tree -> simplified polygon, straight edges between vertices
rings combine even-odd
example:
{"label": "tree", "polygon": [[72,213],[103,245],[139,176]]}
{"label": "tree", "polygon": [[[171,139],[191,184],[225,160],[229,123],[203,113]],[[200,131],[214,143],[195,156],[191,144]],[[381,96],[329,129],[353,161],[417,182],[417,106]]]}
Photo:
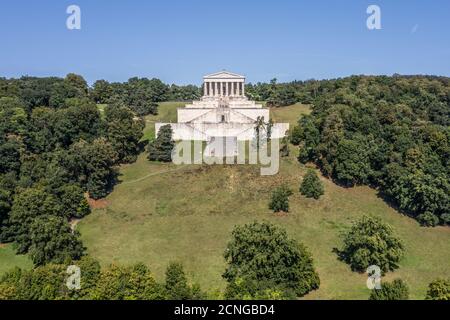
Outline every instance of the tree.
{"label": "tree", "polygon": [[2,142],[0,137],[0,174],[4,174],[9,172],[13,172],[17,174],[19,173],[20,166],[21,150],[19,150],[23,147],[19,139],[14,138],[8,139]]}
{"label": "tree", "polygon": [[17,267],[3,275],[3,276],[0,280],[0,296],[5,295],[7,299],[16,300],[64,300],[69,298],[67,286],[65,284],[65,280],[67,276],[65,265],[48,264],[29,270],[23,270]]}
{"label": "tree", "polygon": [[15,196],[8,223],[9,227],[9,231],[12,235],[17,245],[17,253],[26,253],[31,245],[32,244],[30,230],[33,223],[36,218],[42,216],[57,216],[62,214],[60,205],[55,197],[42,188],[28,188],[19,191]]}
{"label": "tree", "polygon": [[82,76],[71,73],[65,77],[63,81],[55,82],[52,89],[51,96],[49,100],[49,106],[56,108],[60,108],[64,107],[65,99],[76,98],[83,98],[87,97],[88,92],[88,88],[87,83]]}
{"label": "tree", "polygon": [[29,253],[31,258],[35,265],[41,265],[52,262],[53,263],[62,263],[66,261],[79,259],[83,254],[84,249],[79,238],[79,234],[77,231],[71,232],[71,229],[67,221],[63,218],[56,216],[43,215],[35,218],[31,224],[29,229],[30,243]]}
{"label": "tree", "polygon": [[390,283],[388,282],[382,283],[381,289],[373,289],[370,295],[369,300],[409,300],[409,290],[407,285],[400,279],[396,279]]}
{"label": "tree", "polygon": [[344,236],[344,244],[342,249],[337,251],[341,259],[350,265],[353,271],[364,272],[371,265],[377,265],[384,273],[398,268],[398,263],[404,253],[404,246],[401,240],[395,234],[393,228],[389,225],[384,223],[378,218],[363,216],[361,219],[355,222]]}
{"label": "tree", "polygon": [[426,299],[429,300],[450,300],[450,279],[438,279],[436,280],[435,280],[429,284]]}
{"label": "tree", "polygon": [[113,91],[108,81],[102,80],[97,80],[94,84],[92,89],[90,93],[91,98],[98,104],[105,104],[109,102],[109,100],[113,94]]}
{"label": "tree", "polygon": [[139,116],[142,116],[150,114],[157,114],[158,103],[165,100],[168,90],[168,86],[163,83],[158,79],[154,79],[140,78],[135,77],[128,80],[126,87],[127,96],[124,102]]}
{"label": "tree", "polygon": [[274,292],[282,292],[285,297],[302,296],[319,287],[319,278],[313,266],[313,259],[304,245],[294,240],[289,238],[285,230],[267,222],[253,222],[253,223],[241,226],[236,226],[232,232],[232,239],[227,245],[224,256],[227,263],[227,267],[223,276],[227,282],[227,286],[225,294],[226,298],[239,299],[246,297],[255,297],[264,296],[268,290]]}
{"label": "tree", "polygon": [[86,188],[92,198],[97,199],[106,196],[114,184],[116,175],[114,165],[117,161],[117,154],[110,143],[105,138],[99,138],[90,143],[82,140],[79,142],[72,145],[69,151],[69,155],[68,162],[69,170],[82,186]]}
{"label": "tree", "polygon": [[281,212],[279,211],[289,212],[289,198],[293,193],[291,189],[287,186],[285,185],[281,185],[274,190],[272,194],[271,200],[269,204],[269,209],[273,210],[275,212]]}
{"label": "tree", "polygon": [[155,281],[149,270],[145,265],[139,263],[129,267],[113,265],[102,271],[98,281],[96,287],[91,295],[92,299],[105,300],[156,300],[163,299],[165,295],[164,289]]}
{"label": "tree", "polygon": [[167,299],[172,300],[189,300],[194,298],[194,294],[193,290],[188,283],[187,278],[185,274],[183,269],[183,265],[179,263],[170,263],[166,270],[166,274],[165,287],[167,294]]}
{"label": "tree", "polygon": [[300,189],[301,194],[309,198],[319,199],[321,195],[325,194],[324,193],[324,187],[317,174],[314,170],[310,169],[309,169],[306,174],[301,184]]}
{"label": "tree", "polygon": [[148,156],[149,161],[155,161],[168,162],[172,161],[172,152],[175,146],[175,142],[172,140],[172,136],[173,132],[170,125],[164,125],[159,129],[157,138],[153,141],[149,143],[148,150],[149,155]]}
{"label": "tree", "polygon": [[145,125],[144,121],[140,118],[135,118],[132,111],[128,107],[117,105],[109,105],[105,110],[105,118],[107,125],[106,133],[108,140],[112,145],[118,156],[117,160],[121,163],[128,163],[133,162],[137,159],[137,155],[139,151],[139,142],[143,134],[143,130]]}
{"label": "tree", "polygon": [[82,218],[90,213],[91,210],[82,188],[75,184],[66,184],[60,188],[57,192],[59,201],[61,205],[63,213],[66,218]]}
{"label": "tree", "polygon": [[341,182],[347,185],[352,186],[356,184],[361,184],[368,183],[371,172],[370,161],[369,163],[370,144],[362,137],[358,137],[353,140],[343,139],[339,141],[337,148],[337,154],[335,158],[335,164],[334,173],[336,178]]}

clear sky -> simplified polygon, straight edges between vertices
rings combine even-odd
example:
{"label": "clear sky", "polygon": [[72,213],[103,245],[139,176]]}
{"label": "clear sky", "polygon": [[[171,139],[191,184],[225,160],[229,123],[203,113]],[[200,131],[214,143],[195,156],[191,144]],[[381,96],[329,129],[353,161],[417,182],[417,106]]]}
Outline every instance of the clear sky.
{"label": "clear sky", "polygon": [[[371,0],[312,0],[308,1],[296,0],[144,0],[0,0],[0,76],[6,77],[64,75],[70,72],[81,74],[91,83],[95,80],[124,81],[133,76],[159,78],[168,83],[200,83],[202,75],[225,69],[246,75],[250,82],[267,81],[276,77],[280,81],[332,78],[354,74],[432,74],[450,76],[450,0]],[[81,9],[81,30],[66,29],[67,7],[76,3]],[[381,8],[381,30],[368,30],[366,8],[374,3]]]}

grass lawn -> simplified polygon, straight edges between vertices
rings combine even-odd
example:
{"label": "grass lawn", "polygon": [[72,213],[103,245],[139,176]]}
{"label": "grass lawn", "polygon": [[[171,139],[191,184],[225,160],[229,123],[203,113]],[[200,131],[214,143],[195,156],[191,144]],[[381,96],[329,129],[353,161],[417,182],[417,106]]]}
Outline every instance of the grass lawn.
{"label": "grass lawn", "polygon": [[[223,253],[231,231],[236,224],[242,224],[256,220],[267,220],[283,226],[291,236],[305,243],[312,253],[321,279],[320,289],[304,297],[308,299],[367,299],[369,291],[366,287],[366,276],[351,271],[347,265],[337,260],[332,250],[341,243],[340,234],[348,228],[351,222],[364,214],[378,216],[393,226],[406,245],[406,254],[397,271],[387,274],[386,279],[401,278],[409,284],[412,298],[421,299],[425,296],[427,284],[437,277],[450,277],[450,228],[421,228],[416,221],[397,212],[377,196],[376,191],[366,187],[345,189],[323,178],[326,194],[318,201],[303,198],[298,191],[299,183],[307,168],[296,161],[296,148],[291,147],[291,156],[282,160],[279,174],[274,176],[260,176],[258,167],[245,165],[225,166],[176,166],[172,164],[150,163],[142,153],[136,163],[121,167],[120,183],[106,199],[106,208],[96,209],[77,226],[88,251],[104,265],[114,262],[127,264],[144,261],[161,281],[165,269],[170,260],[183,262],[190,276],[204,288],[210,291],[224,288],[225,284],[221,277],[225,267]],[[284,182],[289,183],[295,192],[290,201],[291,211],[288,215],[275,215],[267,208],[271,190]],[[157,121],[176,122],[176,109],[185,103],[166,103],[161,105],[158,116],[147,117],[146,138],[154,137],[153,125]],[[273,121],[287,121],[294,125],[300,115],[310,112],[306,106],[296,105],[272,110]]]}
{"label": "grass lawn", "polygon": [[11,244],[6,245],[4,244],[0,244],[0,275],[12,269],[17,266],[23,269],[32,269],[32,263],[28,256],[24,255],[16,255],[13,249]]}
{"label": "grass lawn", "polygon": [[159,104],[158,115],[152,115],[145,117],[146,122],[146,126],[144,130],[144,135],[142,140],[152,140],[155,136],[155,122],[177,122],[177,109],[185,106],[186,102],[164,102]]}

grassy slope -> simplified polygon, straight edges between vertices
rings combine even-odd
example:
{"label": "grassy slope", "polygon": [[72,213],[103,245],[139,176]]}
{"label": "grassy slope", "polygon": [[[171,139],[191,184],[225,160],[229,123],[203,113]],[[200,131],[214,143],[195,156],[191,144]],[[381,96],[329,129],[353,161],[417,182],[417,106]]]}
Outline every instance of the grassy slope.
{"label": "grassy slope", "polygon": [[[96,210],[78,225],[89,252],[104,264],[113,262],[130,263],[141,261],[149,265],[158,278],[162,279],[166,265],[171,261],[182,261],[193,278],[208,290],[223,289],[224,285],[221,275],[225,267],[222,255],[234,225],[264,219],[284,226],[292,236],[305,243],[312,251],[321,280],[321,286],[319,290],[310,294],[305,298],[332,299],[367,298],[366,276],[351,272],[346,264],[338,261],[332,251],[340,242],[339,233],[348,228],[350,222],[364,214],[379,216],[394,227],[405,242],[407,251],[398,271],[387,275],[388,279],[399,277],[407,281],[411,288],[411,298],[424,298],[428,282],[438,277],[450,277],[450,228],[422,228],[413,220],[400,214],[378,198],[375,191],[367,187],[344,189],[323,178],[326,194],[318,201],[305,199],[296,192],[291,198],[291,213],[286,216],[276,216],[267,209],[271,189],[285,181],[296,191],[306,168],[295,160],[296,149],[292,148],[291,157],[283,159],[279,175],[263,178],[255,166],[175,166],[171,164],[149,163],[142,154],[136,163],[121,167],[121,184],[117,185],[113,193],[107,197],[108,208]],[[176,121],[176,109],[183,103],[166,103],[161,106],[159,116],[149,117],[145,133],[146,137],[152,137],[154,121]],[[299,115],[308,112],[308,107],[298,105],[271,110],[274,120],[295,123]]]}
{"label": "grassy slope", "polygon": [[32,263],[30,259],[25,255],[16,255],[14,249],[13,251],[12,245],[8,244],[9,245],[0,245],[0,275],[16,266],[25,269],[29,269],[32,267]]}

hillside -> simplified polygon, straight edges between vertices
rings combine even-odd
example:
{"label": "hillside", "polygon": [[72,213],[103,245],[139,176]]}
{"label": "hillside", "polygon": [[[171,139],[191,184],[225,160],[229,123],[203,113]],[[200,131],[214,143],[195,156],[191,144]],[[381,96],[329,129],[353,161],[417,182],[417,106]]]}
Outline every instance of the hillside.
{"label": "hillside", "polygon": [[[190,275],[210,292],[225,287],[221,275],[225,268],[223,252],[233,226],[255,220],[268,220],[285,227],[290,235],[305,243],[311,249],[321,280],[321,286],[319,290],[308,295],[306,299],[367,299],[366,275],[351,272],[348,266],[338,260],[332,251],[340,242],[340,233],[348,228],[351,222],[364,214],[379,216],[394,227],[406,244],[406,254],[398,270],[387,275],[388,279],[399,277],[406,281],[411,289],[411,298],[423,299],[428,283],[437,277],[449,277],[448,261],[450,261],[450,229],[445,227],[423,228],[416,221],[397,212],[379,197],[376,191],[368,187],[343,188],[324,178],[325,196],[317,201],[304,198],[297,191],[291,198],[291,212],[287,215],[274,215],[267,207],[272,188],[286,181],[296,192],[306,168],[297,161],[297,148],[291,145],[291,156],[283,159],[278,176],[261,177],[256,166],[176,166],[172,164],[150,163],[142,153],[136,163],[122,166],[120,170],[120,182],[109,196],[98,202],[93,212],[79,223],[78,227],[88,251],[103,264],[115,262],[127,264],[140,261],[148,264],[158,279],[162,279],[165,268],[170,261],[179,261],[184,263]],[[176,109],[181,103],[163,103],[160,108],[159,116],[148,116],[145,137],[150,139],[154,134],[153,125],[155,121],[175,121]],[[271,110],[274,120],[295,123],[299,116],[309,112],[308,107],[298,104],[293,106]]]}

